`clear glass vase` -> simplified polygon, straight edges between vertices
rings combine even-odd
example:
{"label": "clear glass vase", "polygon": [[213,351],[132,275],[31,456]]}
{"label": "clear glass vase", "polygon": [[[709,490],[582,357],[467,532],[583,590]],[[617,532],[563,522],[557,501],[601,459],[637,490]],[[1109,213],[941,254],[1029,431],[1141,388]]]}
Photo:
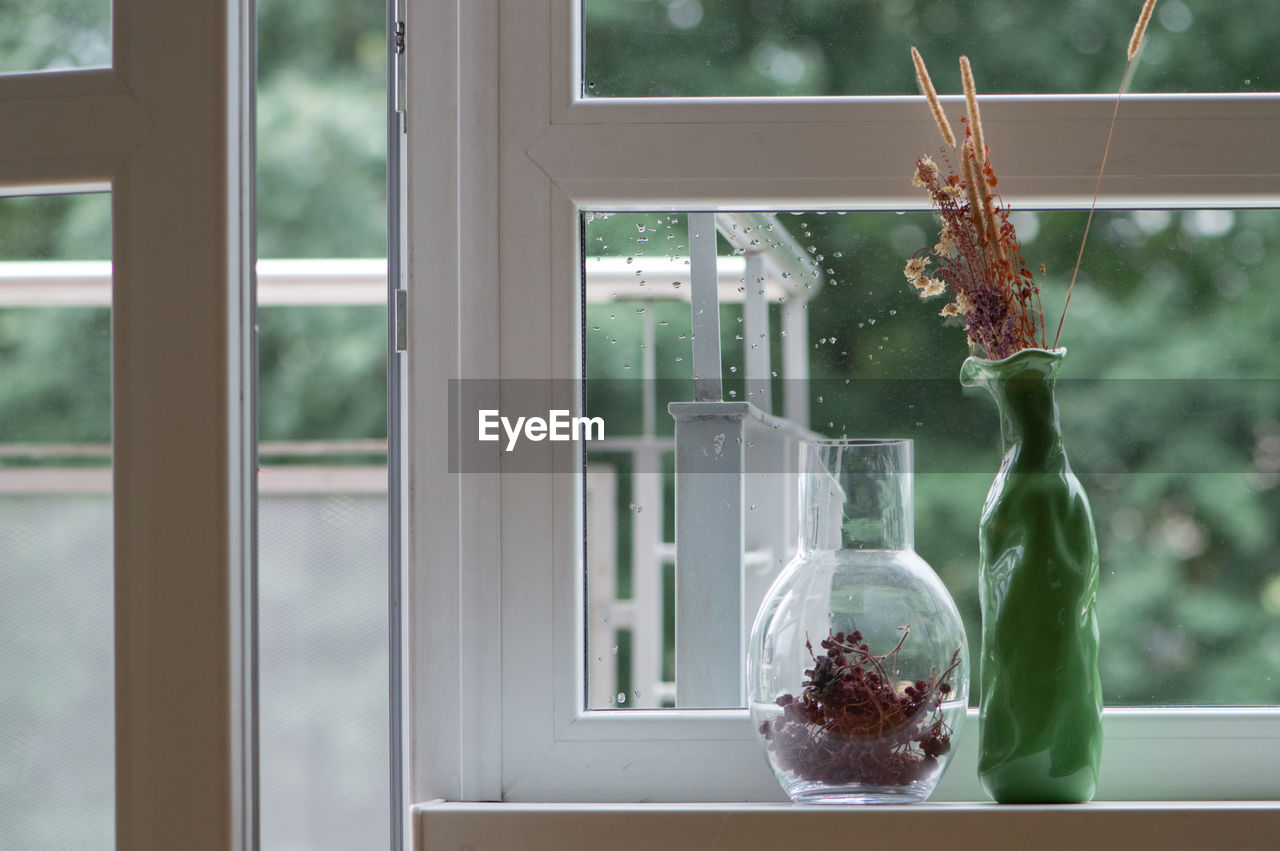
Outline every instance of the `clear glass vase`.
{"label": "clear glass vase", "polygon": [[911,440],[840,440],[801,443],[801,539],[798,552],[771,587],[754,622],[748,649],[748,695],[751,717],[775,776],[793,801],[807,803],[910,803],[924,800],[932,793],[950,758],[967,709],[969,662],[964,628],[954,602],[936,574],[914,550]]}

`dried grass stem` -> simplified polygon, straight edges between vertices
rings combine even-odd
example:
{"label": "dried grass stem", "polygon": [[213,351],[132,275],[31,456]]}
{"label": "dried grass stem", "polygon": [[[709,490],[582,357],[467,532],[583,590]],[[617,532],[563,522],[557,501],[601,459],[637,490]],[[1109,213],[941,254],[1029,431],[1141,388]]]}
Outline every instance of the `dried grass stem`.
{"label": "dried grass stem", "polygon": [[967,56],[960,56],[959,61],[969,120],[969,124],[973,137],[975,159],[979,168],[986,164],[986,148],[977,99],[976,88],[970,62]]}
{"label": "dried grass stem", "polygon": [[922,93],[926,97],[938,128],[945,142],[954,150],[956,146],[956,138],[941,106],[938,96],[928,73],[922,57],[916,47],[911,46],[911,54],[915,69],[917,81]]}
{"label": "dried grass stem", "polygon": [[1156,0],[1146,0],[1139,17],[1128,45],[1127,60],[1132,61],[1137,54],[1152,15]]}

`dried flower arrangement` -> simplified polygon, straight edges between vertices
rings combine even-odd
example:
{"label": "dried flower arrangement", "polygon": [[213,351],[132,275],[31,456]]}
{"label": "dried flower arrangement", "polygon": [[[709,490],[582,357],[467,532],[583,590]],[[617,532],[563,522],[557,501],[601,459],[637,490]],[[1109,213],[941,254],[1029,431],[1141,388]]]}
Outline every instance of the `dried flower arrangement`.
{"label": "dried flower arrangement", "polygon": [[901,786],[919,779],[938,766],[937,758],[949,751],[951,730],[942,718],[941,704],[952,690],[950,678],[960,661],[959,647],[945,672],[932,671],[929,678],[911,683],[898,681],[897,658],[910,629],[902,626],[902,637],[890,653],[874,655],[860,632],[836,632],[820,642],[826,654],[815,657],[811,642],[805,644],[815,664],[806,674],[800,698],[788,693],[775,699],[783,714],[762,723],[760,731],[781,768],[806,781],[834,785]]}
{"label": "dried flower arrangement", "polygon": [[[964,139],[959,146],[918,49],[910,48],[919,88],[926,98],[946,146],[941,154],[948,171],[945,175],[928,155],[918,158],[912,184],[925,189],[943,221],[938,244],[911,257],[903,271],[922,299],[943,295],[950,288],[952,296],[939,315],[962,319],[970,345],[988,359],[1000,360],[1026,348],[1045,348],[1047,339],[1039,289],[1022,256],[1021,247],[1009,218],[1010,210],[1001,197],[982,126],[971,64],[965,55],[959,58],[966,108]],[[1091,205],[1053,345],[1057,345],[1081,261],[1110,148],[1121,95],[1126,88],[1156,0],[1146,0],[1128,45],[1125,77],[1119,89]],[[937,260],[936,272],[928,274],[930,260]]]}

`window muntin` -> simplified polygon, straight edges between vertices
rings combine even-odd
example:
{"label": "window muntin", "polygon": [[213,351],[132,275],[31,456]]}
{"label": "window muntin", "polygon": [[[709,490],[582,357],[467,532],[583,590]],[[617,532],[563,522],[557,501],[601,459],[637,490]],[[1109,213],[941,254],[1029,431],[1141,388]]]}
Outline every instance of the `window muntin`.
{"label": "window muntin", "polygon": [[[1108,3],[1101,0],[1007,4],[981,0],[904,0],[900,2],[852,3],[839,0],[583,0],[584,42],[583,94],[588,97],[631,97],[905,95],[917,92],[907,51],[915,43],[939,75],[936,81],[944,92],[959,92],[959,73],[941,74],[962,53],[972,58],[980,90],[989,93],[1107,93],[1119,86],[1124,50],[1142,3]],[[1269,47],[1280,34],[1280,27],[1257,0],[1161,0],[1149,29],[1135,92],[1264,92],[1280,90],[1280,62]]]}
{"label": "window muntin", "polygon": [[[1280,603],[1274,560],[1280,544],[1274,517],[1280,515],[1280,374],[1270,347],[1279,332],[1280,302],[1269,280],[1267,258],[1280,247],[1280,212],[1269,209],[1143,209],[1099,212],[1061,341],[1072,353],[1058,387],[1068,452],[1093,501],[1103,560],[1100,606],[1104,695],[1108,706],[1280,705],[1280,682],[1267,679],[1280,639],[1271,626]],[[953,590],[972,638],[979,636],[976,517],[999,460],[998,430],[988,400],[963,395],[955,375],[967,349],[962,331],[936,316],[944,300],[920,301],[901,275],[905,259],[936,241],[937,221],[930,212],[815,212],[778,214],[778,231],[759,234],[763,243],[788,230],[819,265],[824,277],[809,300],[769,299],[772,413],[781,414],[781,398],[805,395],[809,427],[827,437],[906,436],[916,440],[918,548]],[[653,661],[670,654],[672,602],[662,597],[673,581],[672,477],[644,459],[669,455],[674,445],[666,402],[692,400],[689,333],[687,224],[682,213],[596,213],[584,215],[587,411],[608,423],[612,444],[587,447],[588,707],[597,709],[669,707],[676,683]],[[1079,211],[1021,211],[1013,214],[1029,265],[1073,259],[1086,214]],[[743,301],[721,303],[724,397],[770,404],[749,392]],[[792,310],[806,313],[808,365],[804,384],[783,378],[786,316]],[[1049,332],[1056,328],[1070,268],[1056,268],[1040,279]],[[751,284],[741,273],[742,254],[721,237],[718,266],[737,269],[737,290]],[[786,549],[765,558],[775,575]],[[770,521],[752,513],[751,525]]]}

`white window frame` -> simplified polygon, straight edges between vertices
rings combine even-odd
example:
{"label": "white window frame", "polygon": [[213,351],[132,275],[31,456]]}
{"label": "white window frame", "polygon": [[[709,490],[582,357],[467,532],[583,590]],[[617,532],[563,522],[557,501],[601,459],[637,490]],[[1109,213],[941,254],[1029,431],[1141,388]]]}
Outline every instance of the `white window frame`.
{"label": "white window frame", "polygon": [[[914,154],[937,148],[936,130],[921,97],[584,99],[579,94],[578,0],[419,0],[409,7],[408,131],[410,544],[405,712],[411,726],[409,802],[435,800],[508,802],[782,800],[743,710],[584,711],[581,484],[574,475],[451,475],[446,381],[460,378],[578,378],[579,362],[579,210],[922,209],[924,200],[908,184]],[[1113,143],[1104,206],[1273,207],[1280,198],[1280,170],[1265,140],[1280,138],[1280,95],[1126,95]],[[1280,798],[1280,708],[1106,709],[1099,800]],[[1003,191],[1014,206],[1088,207],[1114,101],[1112,96],[984,96],[983,125],[998,145]],[[976,779],[976,718],[971,718],[935,800],[985,801]],[[959,97],[943,98],[953,116],[962,109]]]}
{"label": "white window frame", "polygon": [[112,67],[0,76],[0,195],[111,190],[112,194],[112,307],[116,843],[121,849],[248,848],[256,847],[252,599],[254,484],[252,341],[252,0],[112,0]]}

